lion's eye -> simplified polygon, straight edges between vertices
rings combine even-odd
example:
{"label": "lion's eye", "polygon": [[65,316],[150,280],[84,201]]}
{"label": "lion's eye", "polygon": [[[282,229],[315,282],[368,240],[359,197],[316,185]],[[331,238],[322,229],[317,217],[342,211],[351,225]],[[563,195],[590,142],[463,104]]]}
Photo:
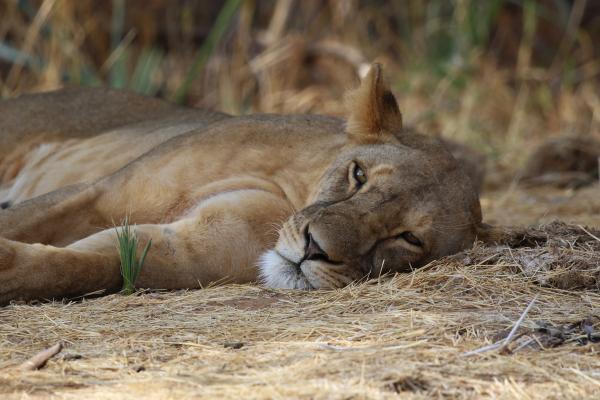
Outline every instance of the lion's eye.
{"label": "lion's eye", "polygon": [[422,247],[423,243],[412,233],[408,231],[405,231],[399,235],[400,237],[410,244],[418,247]]}
{"label": "lion's eye", "polygon": [[363,185],[367,180],[366,174],[362,168],[356,164],[354,166],[353,173],[353,177],[359,185]]}

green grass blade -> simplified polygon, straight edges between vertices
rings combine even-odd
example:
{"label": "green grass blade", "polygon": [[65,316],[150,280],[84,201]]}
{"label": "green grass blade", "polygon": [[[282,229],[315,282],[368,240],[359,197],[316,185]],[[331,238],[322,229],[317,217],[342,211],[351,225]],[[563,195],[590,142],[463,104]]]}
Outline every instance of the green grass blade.
{"label": "green grass blade", "polygon": [[136,271],[135,269],[134,281],[136,281],[139,274],[143,266],[148,252],[151,246],[152,242],[151,238],[146,245],[144,249],[141,257],[137,266]]}
{"label": "green grass blade", "polygon": [[[126,13],[125,0],[113,0],[112,5],[111,28],[111,45],[113,53],[117,49],[122,39],[124,30]],[[124,50],[115,61],[110,68],[110,86],[118,88],[125,88],[127,84],[127,66],[128,52]]]}
{"label": "green grass blade", "polygon": [[121,263],[120,270],[123,280],[122,294],[131,294],[135,292],[135,284],[150,248],[152,241],[150,239],[144,248],[141,259],[138,261],[137,253],[138,239],[136,232],[132,231],[127,217],[125,218],[121,227],[115,228],[117,238],[119,254]]}
{"label": "green grass blade", "polygon": [[160,49],[152,47],[154,48],[143,49],[140,55],[131,78],[130,87],[133,91],[146,95],[155,95],[160,88],[160,85],[154,80],[156,73],[160,68],[164,58],[164,54]]}
{"label": "green grass blade", "polygon": [[145,261],[145,259],[150,248],[152,243],[152,239],[150,239],[146,245],[143,251],[142,257],[141,257],[139,262],[140,268],[140,270]]}
{"label": "green grass blade", "polygon": [[23,66],[34,66],[39,68],[40,62],[31,55],[13,47],[7,44],[0,42],[0,60],[3,60],[13,64],[19,64]]}
{"label": "green grass blade", "polygon": [[227,0],[219,13],[211,30],[199,50],[192,65],[186,75],[182,83],[173,96],[173,100],[178,103],[182,103],[185,99],[190,89],[193,82],[199,75],[208,59],[228,27],[242,0]]}

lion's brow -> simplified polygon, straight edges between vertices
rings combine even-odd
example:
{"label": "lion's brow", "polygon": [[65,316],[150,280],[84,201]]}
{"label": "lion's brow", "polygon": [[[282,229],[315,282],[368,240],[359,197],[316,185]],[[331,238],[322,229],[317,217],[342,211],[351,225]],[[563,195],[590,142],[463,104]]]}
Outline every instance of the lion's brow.
{"label": "lion's brow", "polygon": [[374,167],[369,171],[369,175],[373,176],[382,175],[391,175],[395,170],[394,166],[393,165],[385,164],[381,164]]}

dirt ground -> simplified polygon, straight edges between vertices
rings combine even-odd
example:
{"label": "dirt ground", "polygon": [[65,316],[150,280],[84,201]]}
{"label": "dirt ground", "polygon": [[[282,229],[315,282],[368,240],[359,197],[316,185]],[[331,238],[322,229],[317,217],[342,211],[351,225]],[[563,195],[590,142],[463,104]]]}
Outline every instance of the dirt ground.
{"label": "dirt ground", "polygon": [[[495,224],[518,225],[544,223],[557,219],[574,223],[560,245],[546,243],[538,253],[551,256],[557,245],[563,257],[582,253],[589,263],[587,287],[565,290],[546,284],[538,269],[530,274],[522,268],[522,254],[518,248],[478,249],[436,263],[416,272],[359,284],[340,290],[307,292],[271,290],[254,285],[227,285],[194,291],[144,293],[134,296],[113,295],[71,302],[30,305],[16,304],[0,309],[0,397],[8,399],[133,398],[308,398],[477,398],[598,398],[600,394],[600,339],[595,331],[600,329],[598,248],[600,241],[591,227],[600,227],[600,188],[597,184],[580,190],[511,188],[484,194],[482,201],[486,220]],[[63,350],[38,371],[23,371],[18,367],[23,361],[60,341],[64,344]],[[486,351],[481,347],[504,340],[528,305],[532,306],[508,344],[499,349]]]}

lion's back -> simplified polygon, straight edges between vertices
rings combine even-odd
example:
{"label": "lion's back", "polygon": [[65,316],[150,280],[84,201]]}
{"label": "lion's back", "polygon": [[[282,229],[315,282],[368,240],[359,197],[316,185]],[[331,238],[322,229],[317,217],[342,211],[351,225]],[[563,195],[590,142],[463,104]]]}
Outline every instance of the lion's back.
{"label": "lion's back", "polygon": [[[178,106],[165,101],[124,91],[105,88],[69,88],[51,92],[27,95],[0,102],[0,201],[17,201],[7,197],[27,198],[67,185],[95,179],[117,170],[147,151],[174,136],[228,118],[227,114]],[[41,185],[37,188],[33,187],[36,182]]]}

